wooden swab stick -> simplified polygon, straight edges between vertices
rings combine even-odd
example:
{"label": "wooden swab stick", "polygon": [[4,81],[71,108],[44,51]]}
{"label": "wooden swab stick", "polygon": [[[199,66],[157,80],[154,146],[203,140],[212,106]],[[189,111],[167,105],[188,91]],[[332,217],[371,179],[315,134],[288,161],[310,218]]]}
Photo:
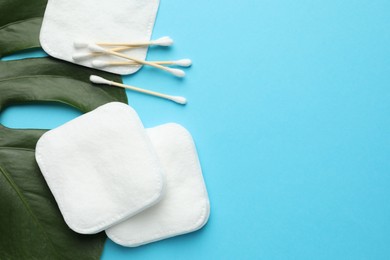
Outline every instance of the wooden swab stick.
{"label": "wooden swab stick", "polygon": [[94,52],[101,52],[110,54],[116,56],[126,59],[134,61],[141,64],[146,65],[160,69],[170,73],[178,77],[183,77],[185,76],[185,72],[179,69],[176,69],[165,67],[161,65],[142,60],[132,57],[107,49],[105,49],[95,44],[93,44],[88,46],[89,49]]}
{"label": "wooden swab stick", "polygon": [[[113,61],[93,60],[92,62],[92,66],[96,68],[101,68],[111,66],[134,66],[139,65],[139,63],[132,61],[119,61],[117,62]],[[189,67],[192,65],[192,61],[189,59],[180,59],[182,60],[170,61],[149,61],[149,62],[161,65],[174,65],[184,67]]]}
{"label": "wooden swab stick", "polygon": [[145,46],[154,46],[152,45],[159,46],[170,46],[173,44],[173,40],[170,37],[166,36],[155,40],[142,42],[125,42],[119,43],[121,42],[116,43],[110,42],[101,42],[97,43],[98,45],[103,46],[130,46],[134,47]]}
{"label": "wooden swab stick", "polygon": [[[173,40],[170,37],[166,36],[155,40],[150,41],[136,42],[100,42],[94,43],[100,46],[121,46],[136,47],[151,46],[155,45],[156,46],[170,46],[173,44]],[[74,47],[77,48],[86,48],[92,42],[79,41],[75,41],[74,43]]]}
{"label": "wooden swab stick", "polygon": [[136,87],[123,84],[112,81],[110,81],[101,77],[95,75],[91,75],[90,77],[90,81],[96,84],[102,84],[111,85],[119,87],[128,89],[142,93],[170,100],[179,104],[185,105],[188,101],[183,97],[177,96],[173,96],[152,91],[143,89]]}
{"label": "wooden swab stick", "polygon": [[[81,52],[79,53],[75,53],[72,57],[73,60],[76,61],[80,61],[93,57],[95,57],[103,55],[105,53],[97,52]],[[134,47],[117,47],[110,50],[115,51],[121,51],[131,49]]]}

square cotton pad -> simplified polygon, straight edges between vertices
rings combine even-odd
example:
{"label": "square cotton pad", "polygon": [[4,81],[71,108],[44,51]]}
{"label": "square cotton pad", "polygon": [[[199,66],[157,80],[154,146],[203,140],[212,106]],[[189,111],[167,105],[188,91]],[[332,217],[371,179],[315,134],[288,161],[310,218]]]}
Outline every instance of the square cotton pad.
{"label": "square cotton pad", "polygon": [[[100,42],[140,42],[149,41],[151,36],[159,4],[159,0],[113,0],[107,1],[85,0],[49,0],[46,9],[40,35],[40,42],[43,48],[50,56],[70,62],[89,67],[92,67],[92,58],[80,61],[74,61],[72,57],[76,52],[90,52],[86,49],[74,49],[74,41],[84,41],[93,43]],[[141,66],[114,66],[101,69],[118,74],[132,74],[138,70]],[[124,51],[123,53],[142,60],[145,60],[147,52],[147,46],[129,51]],[[124,61],[121,59],[108,55],[99,56],[99,60],[106,61]]]}
{"label": "square cotton pad", "polygon": [[44,134],[39,140],[36,147],[36,160],[66,222],[71,229],[79,233],[90,234],[99,232],[149,207],[158,202],[163,191],[164,186],[162,169],[156,153],[136,112],[126,104],[114,102],[102,106]]}
{"label": "square cotton pad", "polygon": [[188,131],[179,125],[175,124],[168,124],[146,130],[163,166],[166,174],[166,191],[164,196],[159,203],[120,223],[106,230],[108,237],[115,242],[121,245],[126,246],[133,247],[159,240],[183,234],[198,230],[207,222],[210,210],[208,197],[203,177],[195,146],[191,136]]}

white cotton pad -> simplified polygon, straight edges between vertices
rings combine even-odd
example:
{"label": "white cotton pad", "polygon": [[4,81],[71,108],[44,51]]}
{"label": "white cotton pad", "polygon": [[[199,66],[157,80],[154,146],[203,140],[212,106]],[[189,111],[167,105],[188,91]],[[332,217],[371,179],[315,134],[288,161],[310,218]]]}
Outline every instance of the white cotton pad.
{"label": "white cotton pad", "polygon": [[[89,43],[104,42],[138,42],[149,41],[151,36],[159,4],[159,0],[113,0],[107,1],[85,0],[49,0],[47,6],[44,17],[40,34],[40,42],[43,48],[50,56],[70,62],[89,67],[93,67],[92,62],[94,58],[76,61],[71,57],[77,53],[89,53],[88,49],[75,49],[74,42],[81,41]],[[101,68],[103,70],[122,75],[135,73],[141,66],[114,66]],[[147,51],[147,47],[122,52],[128,55],[145,61]],[[125,61],[116,57],[104,55],[97,58],[102,61]]]}
{"label": "white cotton pad", "polygon": [[153,205],[158,202],[164,190],[163,172],[156,153],[136,112],[126,104],[114,102],[102,106],[44,134],[39,140],[36,147],[36,160],[66,222],[71,229],[79,233],[90,234],[99,232]]}
{"label": "white cotton pad", "polygon": [[210,210],[209,201],[200,166],[195,146],[191,136],[188,131],[179,125],[175,124],[167,124],[146,130],[152,143],[164,168],[166,175],[166,191],[164,196],[159,203],[124,221],[106,230],[107,236],[116,243],[125,246],[133,247],[198,230],[207,222]]}

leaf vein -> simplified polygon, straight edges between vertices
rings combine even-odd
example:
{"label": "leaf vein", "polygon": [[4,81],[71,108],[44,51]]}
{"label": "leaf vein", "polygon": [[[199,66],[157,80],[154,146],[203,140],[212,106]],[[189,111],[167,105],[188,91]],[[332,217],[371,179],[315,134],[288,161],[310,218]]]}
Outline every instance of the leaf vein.
{"label": "leaf vein", "polygon": [[52,240],[51,240],[49,236],[46,232],[44,228],[42,226],[37,217],[32,210],[27,201],[24,197],[22,193],[19,189],[16,184],[12,179],[10,175],[0,166],[0,171],[11,186],[17,194],[20,199],[25,207],[27,211],[28,211],[32,218],[36,223],[38,227],[39,227],[46,238],[49,242],[50,245],[54,251],[58,256],[61,256],[57,251]]}
{"label": "leaf vein", "polygon": [[8,23],[0,27],[0,30],[4,30],[3,29],[12,25],[21,23],[26,22],[31,20],[42,19],[42,17],[31,17],[33,18],[29,18],[20,20],[13,22]]}
{"label": "leaf vein", "polygon": [[11,147],[3,146],[5,147],[0,147],[0,149],[4,149],[5,151],[5,149],[16,150],[21,150],[31,152],[36,152],[34,151],[36,150],[27,148],[15,147]]}

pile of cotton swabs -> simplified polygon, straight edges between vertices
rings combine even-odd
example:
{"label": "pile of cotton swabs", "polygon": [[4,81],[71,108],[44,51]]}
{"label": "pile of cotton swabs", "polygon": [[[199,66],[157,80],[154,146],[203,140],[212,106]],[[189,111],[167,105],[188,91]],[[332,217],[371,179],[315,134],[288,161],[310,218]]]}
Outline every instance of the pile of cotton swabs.
{"label": "pile of cotton swabs", "polygon": [[[172,61],[149,61],[143,60],[121,53],[122,51],[150,46],[170,46],[173,44],[173,40],[169,37],[163,37],[158,39],[144,42],[126,42],[118,43],[104,42],[92,43],[80,41],[73,42],[76,49],[88,49],[88,52],[78,52],[73,55],[73,60],[80,61],[85,59],[94,58],[92,62],[93,67],[98,68],[102,68],[112,66],[128,66],[147,65],[170,73],[178,77],[184,77],[185,73],[183,70],[169,67],[167,66],[173,66],[188,67],[192,65],[192,61],[189,59],[184,59]],[[90,80],[96,84],[104,84],[111,85],[128,89],[146,94],[155,96],[173,101],[179,104],[186,104],[186,98],[178,96],[173,96],[152,91],[111,81],[95,75],[91,75]],[[111,55],[125,59],[127,61],[107,61],[98,59],[103,55]]]}
{"label": "pile of cotton swabs", "polygon": [[[126,65],[130,66],[139,65],[147,65],[170,73],[178,77],[184,77],[185,73],[183,70],[166,67],[165,65],[188,67],[192,65],[192,61],[188,59],[184,59],[173,61],[149,61],[143,60],[120,53],[122,51],[150,46],[163,46],[165,47],[173,45],[173,40],[169,37],[163,37],[155,40],[142,42],[129,42],[117,43],[103,42],[93,43],[78,41],[73,43],[76,49],[88,49],[90,52],[78,52],[73,55],[73,60],[78,61],[90,58],[97,58],[92,61],[92,65],[97,68],[101,68],[111,66],[122,66]],[[102,55],[110,55],[122,58],[128,60],[123,62],[119,61],[105,61],[97,59]]]}

